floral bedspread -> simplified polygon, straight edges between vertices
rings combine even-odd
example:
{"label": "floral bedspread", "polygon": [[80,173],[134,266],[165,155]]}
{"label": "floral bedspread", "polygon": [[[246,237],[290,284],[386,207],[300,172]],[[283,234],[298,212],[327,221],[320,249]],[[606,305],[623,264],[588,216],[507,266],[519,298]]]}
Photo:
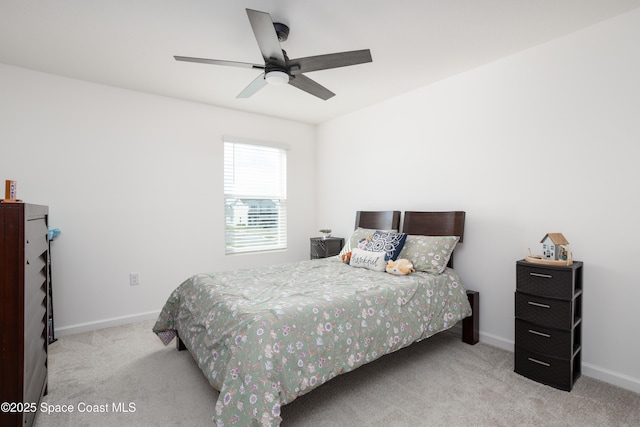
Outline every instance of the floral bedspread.
{"label": "floral bedspread", "polygon": [[441,276],[416,272],[404,277],[349,266],[334,257],[267,267],[209,274],[198,274],[183,282],[169,297],[153,329],[166,346],[178,333],[212,386],[220,392],[213,417],[218,426],[280,425],[280,407],[338,375],[453,326],[458,321],[470,315],[471,311],[461,279],[454,270],[447,268]]}

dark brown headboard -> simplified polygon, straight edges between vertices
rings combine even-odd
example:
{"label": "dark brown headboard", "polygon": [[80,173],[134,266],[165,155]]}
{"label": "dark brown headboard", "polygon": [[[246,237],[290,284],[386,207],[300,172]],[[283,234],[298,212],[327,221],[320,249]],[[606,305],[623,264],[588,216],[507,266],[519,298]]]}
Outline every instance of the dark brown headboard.
{"label": "dark brown headboard", "polygon": [[[404,214],[404,220],[402,232],[413,235],[442,236],[460,236],[459,243],[463,241],[465,217],[465,211],[433,212],[424,212],[406,211]],[[452,253],[448,266],[453,268],[453,255]]]}
{"label": "dark brown headboard", "polygon": [[406,234],[436,236],[459,236],[462,243],[463,240],[464,227],[465,217],[465,212],[461,211],[437,212],[424,212],[406,211],[404,217],[404,222],[402,231]]}
{"label": "dark brown headboard", "polygon": [[401,214],[400,211],[357,211],[356,215],[355,228],[359,227],[373,229],[388,230],[392,229],[400,231],[400,218]]}

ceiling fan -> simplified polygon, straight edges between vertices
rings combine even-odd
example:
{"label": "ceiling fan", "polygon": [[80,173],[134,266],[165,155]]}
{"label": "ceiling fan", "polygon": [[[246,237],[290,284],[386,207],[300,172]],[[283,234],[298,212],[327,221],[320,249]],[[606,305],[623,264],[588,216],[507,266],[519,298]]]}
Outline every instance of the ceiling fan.
{"label": "ceiling fan", "polygon": [[280,43],[287,40],[289,32],[289,27],[280,23],[274,23],[268,13],[246,9],[252,29],[265,62],[264,64],[256,64],[232,61],[198,58],[179,56],[173,56],[176,60],[181,61],[247,68],[265,70],[238,95],[237,98],[247,98],[251,96],[267,84],[289,84],[321,99],[326,100],[334,96],[334,93],[303,74],[303,73],[340,67],[372,62],[371,54],[369,49],[344,52],[293,59],[289,59],[285,51],[281,48]]}

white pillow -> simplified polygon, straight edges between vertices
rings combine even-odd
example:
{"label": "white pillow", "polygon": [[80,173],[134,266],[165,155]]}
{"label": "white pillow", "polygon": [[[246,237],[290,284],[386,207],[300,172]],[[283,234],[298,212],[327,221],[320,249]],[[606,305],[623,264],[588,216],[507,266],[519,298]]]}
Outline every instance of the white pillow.
{"label": "white pillow", "polygon": [[367,251],[357,248],[352,248],[351,252],[351,256],[349,264],[351,266],[359,268],[364,268],[382,272],[386,270],[387,263],[386,259],[386,251],[378,252]]}

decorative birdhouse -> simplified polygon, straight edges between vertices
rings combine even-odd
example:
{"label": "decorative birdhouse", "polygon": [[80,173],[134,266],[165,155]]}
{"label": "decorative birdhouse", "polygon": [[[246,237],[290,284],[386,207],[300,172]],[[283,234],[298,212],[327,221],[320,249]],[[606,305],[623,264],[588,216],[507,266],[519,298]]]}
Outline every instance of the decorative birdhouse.
{"label": "decorative birdhouse", "polygon": [[557,260],[566,260],[568,256],[569,252],[569,243],[564,236],[560,233],[547,233],[541,241],[543,251],[542,255],[544,259]]}

